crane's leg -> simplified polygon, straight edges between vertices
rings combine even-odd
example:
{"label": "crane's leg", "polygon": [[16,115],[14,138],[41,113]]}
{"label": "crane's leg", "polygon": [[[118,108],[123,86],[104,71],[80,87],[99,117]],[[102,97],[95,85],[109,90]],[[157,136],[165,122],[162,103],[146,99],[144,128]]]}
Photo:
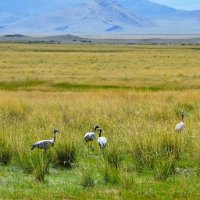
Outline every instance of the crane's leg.
{"label": "crane's leg", "polygon": [[45,173],[46,175],[46,151],[48,150],[45,149],[43,150],[42,151],[42,169],[43,177]]}
{"label": "crane's leg", "polygon": [[93,145],[93,141],[91,141],[91,150],[93,151],[94,150]]}
{"label": "crane's leg", "polygon": [[90,140],[88,143],[88,149],[90,152]]}
{"label": "crane's leg", "polygon": [[101,160],[104,161],[104,153],[103,149],[99,144],[99,155]]}
{"label": "crane's leg", "polygon": [[86,142],[88,143],[88,151],[90,151],[91,147],[91,141]]}
{"label": "crane's leg", "polygon": [[49,173],[49,163],[47,150],[46,148],[44,151],[44,168],[45,172],[44,170],[45,174],[47,174]]}
{"label": "crane's leg", "polygon": [[42,172],[44,172],[44,151],[42,149]]}

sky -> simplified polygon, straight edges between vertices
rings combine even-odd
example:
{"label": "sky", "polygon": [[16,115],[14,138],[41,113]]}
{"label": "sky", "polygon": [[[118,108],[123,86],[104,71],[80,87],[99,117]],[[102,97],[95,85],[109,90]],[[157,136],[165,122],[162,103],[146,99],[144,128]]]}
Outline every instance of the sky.
{"label": "sky", "polygon": [[200,0],[152,0],[150,1],[155,2],[157,3],[166,5],[174,8],[181,9],[191,10],[195,10],[199,9],[200,11]]}
{"label": "sky", "polygon": [[[50,9],[57,9],[64,6],[67,7],[68,7],[91,0],[0,0],[0,11],[10,11],[17,11],[21,12],[24,10],[32,11],[31,10],[33,6],[36,10],[40,11],[41,9],[46,10],[43,8]],[[179,9],[194,10],[200,10],[200,0],[150,0],[150,1],[169,6],[175,8]],[[116,1],[120,2],[118,3],[126,2],[126,0],[114,0]],[[131,0],[134,1],[139,1],[137,0]],[[45,4],[45,8],[44,6]]]}

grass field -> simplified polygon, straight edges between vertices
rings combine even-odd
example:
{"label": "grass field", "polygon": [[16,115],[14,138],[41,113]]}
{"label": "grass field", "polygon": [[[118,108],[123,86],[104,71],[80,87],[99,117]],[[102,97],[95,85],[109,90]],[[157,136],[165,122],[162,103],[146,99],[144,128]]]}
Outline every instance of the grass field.
{"label": "grass field", "polygon": [[[200,106],[200,59],[199,46],[153,46],[113,45],[108,46],[100,45],[56,45],[34,44],[2,44],[0,46],[0,166],[0,199],[153,199],[200,199]],[[97,124],[103,128],[103,136],[108,137],[108,146],[101,152],[95,140],[91,149],[84,141],[84,134]],[[59,129],[55,146],[46,153],[38,149],[30,150],[33,143],[42,139],[50,139],[55,128]],[[175,126],[181,119],[180,113],[184,109],[186,129],[179,134],[174,131]]]}

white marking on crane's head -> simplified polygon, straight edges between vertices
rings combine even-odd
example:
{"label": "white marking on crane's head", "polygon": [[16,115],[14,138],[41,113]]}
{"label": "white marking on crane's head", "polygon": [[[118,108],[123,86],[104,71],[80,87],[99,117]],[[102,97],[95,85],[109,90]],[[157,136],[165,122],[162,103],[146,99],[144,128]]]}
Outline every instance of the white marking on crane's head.
{"label": "white marking on crane's head", "polygon": [[181,114],[184,115],[184,111],[182,111]]}

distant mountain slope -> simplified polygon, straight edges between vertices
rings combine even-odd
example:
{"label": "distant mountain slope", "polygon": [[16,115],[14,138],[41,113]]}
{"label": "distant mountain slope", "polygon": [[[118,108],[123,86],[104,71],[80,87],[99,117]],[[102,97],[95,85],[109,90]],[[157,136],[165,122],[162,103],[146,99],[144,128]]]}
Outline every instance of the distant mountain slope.
{"label": "distant mountain slope", "polygon": [[[9,3],[13,2],[13,7],[16,6],[16,13],[14,8],[3,11],[0,10],[0,34],[49,34],[91,34],[127,34],[195,34],[200,33],[200,11],[191,11],[179,10],[155,3],[148,0],[78,0],[75,2],[85,2],[69,8],[69,0],[52,0],[47,2],[47,0],[23,0],[17,1],[13,0],[1,1],[0,5],[9,8]],[[19,14],[20,4],[23,12]]]}
{"label": "distant mountain slope", "polygon": [[110,0],[91,0],[87,3],[81,4],[68,9],[47,14],[32,16],[11,26],[10,32],[13,28],[19,32],[31,32],[35,33],[39,32],[48,33],[53,33],[55,32],[60,33],[64,32],[75,33],[91,33],[114,32],[118,32],[132,30],[136,27],[146,27],[154,25],[151,21],[141,17],[139,17],[129,12],[129,11],[118,4]]}
{"label": "distant mountain slope", "polygon": [[153,29],[151,28],[147,30],[142,30],[146,33],[151,33],[156,34],[154,33],[167,34],[187,34],[200,33],[200,11],[196,10],[197,11],[191,11],[179,10],[166,6],[160,4],[154,3],[148,0],[124,0],[123,2],[122,0],[122,5],[126,8],[127,8],[132,12],[139,16],[143,16],[144,17],[152,20],[156,26]]}
{"label": "distant mountain slope", "polygon": [[168,6],[161,5],[147,0],[126,0],[122,2],[122,5],[126,8],[133,12],[137,15],[152,19],[156,19],[162,17],[167,17],[167,16],[175,14],[177,11],[176,9],[168,7]]}
{"label": "distant mountain slope", "polygon": [[177,19],[182,20],[192,18],[199,18],[200,16],[200,11],[196,10],[197,11],[191,11],[179,10],[166,6],[156,3],[152,2],[148,0],[126,0],[122,2],[122,5],[130,11],[134,13],[139,16],[141,16],[152,19],[158,19],[162,20],[166,19],[168,20],[173,19]]}

